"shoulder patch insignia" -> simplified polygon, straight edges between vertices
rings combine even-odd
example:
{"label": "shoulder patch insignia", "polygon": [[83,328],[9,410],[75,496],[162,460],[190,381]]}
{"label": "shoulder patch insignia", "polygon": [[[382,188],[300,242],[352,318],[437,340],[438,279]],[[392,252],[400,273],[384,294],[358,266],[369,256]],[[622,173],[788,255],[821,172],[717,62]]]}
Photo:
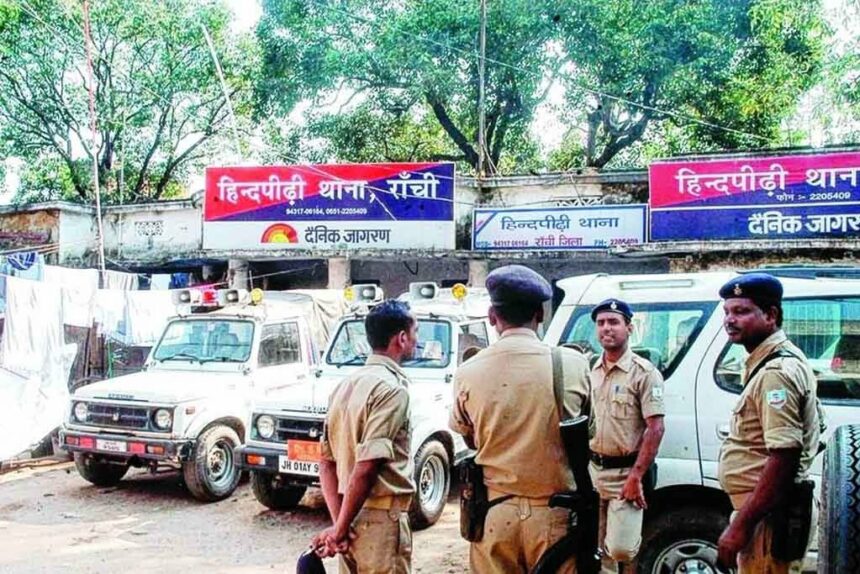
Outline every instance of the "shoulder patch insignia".
{"label": "shoulder patch insignia", "polygon": [[652,398],[657,399],[661,399],[663,396],[663,389],[659,387],[657,387],[652,389]]}
{"label": "shoulder patch insignia", "polygon": [[785,389],[777,389],[766,392],[766,402],[772,407],[776,409],[780,409],[786,404],[787,400],[787,393]]}

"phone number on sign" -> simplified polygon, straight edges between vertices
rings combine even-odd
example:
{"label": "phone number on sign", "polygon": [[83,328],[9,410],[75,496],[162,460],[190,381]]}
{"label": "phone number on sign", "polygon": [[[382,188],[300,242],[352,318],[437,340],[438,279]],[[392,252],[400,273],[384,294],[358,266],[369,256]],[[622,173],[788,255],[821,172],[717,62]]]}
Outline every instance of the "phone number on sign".
{"label": "phone number on sign", "polygon": [[322,208],[316,207],[318,208],[287,208],[285,211],[285,215],[291,216],[304,215],[367,215],[369,209],[365,208],[342,208],[336,207]]}

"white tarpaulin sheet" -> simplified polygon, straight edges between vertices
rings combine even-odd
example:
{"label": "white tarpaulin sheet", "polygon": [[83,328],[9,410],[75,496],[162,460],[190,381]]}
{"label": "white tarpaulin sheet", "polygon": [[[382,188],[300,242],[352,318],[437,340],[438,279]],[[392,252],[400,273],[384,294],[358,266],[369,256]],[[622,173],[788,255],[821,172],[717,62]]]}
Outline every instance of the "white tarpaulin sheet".
{"label": "white tarpaulin sheet", "polygon": [[68,404],[68,378],[76,347],[64,344],[62,322],[62,294],[60,286],[10,277],[7,281],[7,303],[0,372],[0,405],[2,412],[0,419],[0,459],[4,459],[23,451],[40,440],[61,423]]}
{"label": "white tarpaulin sheet", "polygon": [[2,348],[3,352],[2,365],[15,372],[32,372],[41,369],[44,364],[59,361],[64,343],[62,317],[62,290],[58,285],[7,277],[5,324]]}
{"label": "white tarpaulin sheet", "polygon": [[131,290],[137,290],[139,282],[138,276],[139,275],[115,271],[107,270],[104,273],[104,283],[102,287],[106,289]]}
{"label": "white tarpaulin sheet", "polygon": [[332,330],[338,321],[349,309],[342,290],[328,289],[306,289],[304,290],[275,291],[265,292],[264,301],[283,302],[296,305],[308,321],[316,344],[319,351],[324,350]]}
{"label": "white tarpaulin sheet", "polygon": [[62,322],[67,325],[91,328],[93,320],[93,311],[95,298],[99,282],[99,272],[94,269],[75,269],[49,265],[44,265],[44,282],[62,288]]}
{"label": "white tarpaulin sheet", "polygon": [[160,337],[167,323],[169,318],[176,315],[176,308],[173,303],[171,291],[126,291],[126,309],[124,323],[124,332],[121,333],[123,343],[130,345],[150,345],[156,343]]}

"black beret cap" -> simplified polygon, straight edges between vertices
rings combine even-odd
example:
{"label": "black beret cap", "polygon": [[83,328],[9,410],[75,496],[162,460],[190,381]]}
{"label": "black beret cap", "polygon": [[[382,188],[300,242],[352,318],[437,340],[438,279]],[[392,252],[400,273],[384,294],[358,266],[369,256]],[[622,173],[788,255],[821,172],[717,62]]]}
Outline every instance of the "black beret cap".
{"label": "black beret cap", "polygon": [[493,305],[498,306],[520,303],[541,303],[552,298],[553,291],[549,282],[536,272],[522,265],[508,265],[496,269],[489,273],[486,279],[485,285]]}
{"label": "black beret cap", "polygon": [[783,294],[783,287],[780,281],[772,275],[765,273],[757,272],[742,275],[729,281],[720,289],[719,294],[722,299],[739,298],[746,298],[756,301],[780,302]]}
{"label": "black beret cap", "polygon": [[630,306],[625,302],[621,300],[612,298],[603,301],[593,308],[591,315],[592,320],[596,322],[596,317],[598,313],[606,311],[617,313],[625,317],[629,320],[633,318],[633,312]]}

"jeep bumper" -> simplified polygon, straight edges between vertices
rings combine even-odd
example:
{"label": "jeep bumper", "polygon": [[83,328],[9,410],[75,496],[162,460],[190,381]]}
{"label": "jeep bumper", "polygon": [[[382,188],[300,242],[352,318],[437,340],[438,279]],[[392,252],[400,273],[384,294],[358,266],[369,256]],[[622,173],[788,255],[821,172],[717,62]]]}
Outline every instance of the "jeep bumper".
{"label": "jeep bumper", "polygon": [[286,458],[286,448],[261,447],[248,445],[242,445],[234,448],[234,459],[236,466],[242,469],[281,476],[284,482],[290,484],[319,485],[318,468],[318,463],[305,463],[306,466],[299,471],[292,471],[288,468],[284,468]]}
{"label": "jeep bumper", "polygon": [[176,440],[135,437],[124,435],[84,432],[62,429],[59,433],[60,448],[72,453],[90,453],[108,459],[127,461],[134,459],[180,463],[190,460],[193,451],[194,441],[187,439]]}

